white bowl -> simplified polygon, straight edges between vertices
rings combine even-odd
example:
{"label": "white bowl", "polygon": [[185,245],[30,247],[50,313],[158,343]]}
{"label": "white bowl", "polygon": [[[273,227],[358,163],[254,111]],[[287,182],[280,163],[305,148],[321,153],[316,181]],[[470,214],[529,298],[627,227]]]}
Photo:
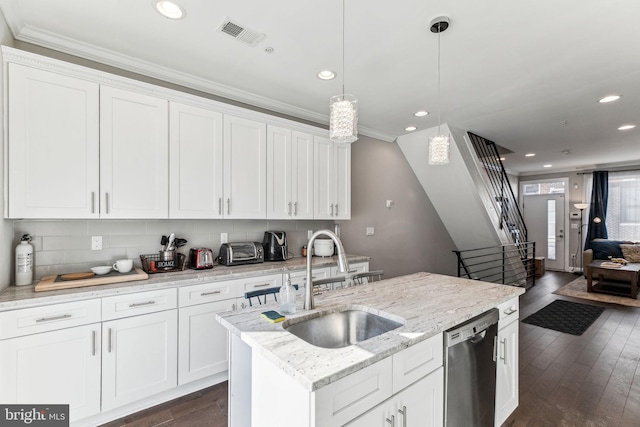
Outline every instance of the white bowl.
{"label": "white bowl", "polygon": [[97,275],[103,275],[108,273],[112,270],[112,266],[96,266],[98,267],[93,267],[92,266],[91,271]]}
{"label": "white bowl", "polygon": [[315,239],[313,247],[315,256],[332,256],[334,251],[334,244],[333,240],[329,239]]}

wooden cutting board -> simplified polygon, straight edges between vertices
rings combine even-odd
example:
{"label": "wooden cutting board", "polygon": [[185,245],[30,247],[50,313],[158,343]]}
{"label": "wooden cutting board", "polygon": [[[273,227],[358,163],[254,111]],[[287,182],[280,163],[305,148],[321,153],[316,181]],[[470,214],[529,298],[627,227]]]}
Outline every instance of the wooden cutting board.
{"label": "wooden cutting board", "polygon": [[[36,284],[35,289],[36,292],[56,290],[99,285],[144,280],[148,279],[148,275],[141,268],[135,268],[130,273],[121,273],[113,271],[105,275],[94,275],[90,277],[80,278],[74,280],[70,280],[66,277],[76,273],[74,273],[62,275],[45,276]],[[77,273],[82,274],[86,275],[86,273]],[[65,275],[65,278],[60,277]]]}

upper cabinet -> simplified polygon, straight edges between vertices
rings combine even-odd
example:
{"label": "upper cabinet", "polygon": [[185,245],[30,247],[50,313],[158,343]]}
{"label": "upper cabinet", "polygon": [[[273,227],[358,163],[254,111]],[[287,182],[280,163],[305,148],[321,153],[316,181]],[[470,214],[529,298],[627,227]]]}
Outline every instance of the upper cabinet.
{"label": "upper cabinet", "polygon": [[275,126],[267,125],[267,219],[313,219],[313,135]]}
{"label": "upper cabinet", "polygon": [[223,115],[215,111],[174,102],[170,102],[170,160],[169,164],[170,178],[170,207],[169,214],[170,218],[206,218],[217,219],[223,217]]}
{"label": "upper cabinet", "polygon": [[100,152],[101,216],[108,218],[168,218],[168,183],[169,179],[168,160],[168,100],[106,86],[101,86],[100,103]]}
{"label": "upper cabinet", "polygon": [[314,141],[314,219],[350,219],[351,215],[351,144],[335,142],[325,138],[315,136]]}
{"label": "upper cabinet", "polygon": [[233,116],[224,115],[224,206],[224,218],[241,219],[266,219],[266,189],[266,127],[265,123]]}
{"label": "upper cabinet", "polygon": [[99,85],[88,81],[12,63],[8,66],[8,110],[5,114],[8,118],[8,216],[12,218],[97,218],[99,214],[98,200],[99,186]]}

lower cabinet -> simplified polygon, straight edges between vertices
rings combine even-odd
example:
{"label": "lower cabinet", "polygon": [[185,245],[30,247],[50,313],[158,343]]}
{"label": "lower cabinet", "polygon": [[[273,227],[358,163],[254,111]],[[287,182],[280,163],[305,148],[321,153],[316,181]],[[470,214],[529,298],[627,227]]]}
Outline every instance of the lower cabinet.
{"label": "lower cabinet", "polygon": [[30,335],[0,341],[0,402],[7,404],[17,403],[28,404],[46,403],[51,404],[69,404],[71,421],[94,415],[100,412],[101,380],[100,366],[101,360],[100,352],[101,332],[100,323],[92,324]]}
{"label": "lower cabinet", "polygon": [[102,326],[103,335],[102,382],[102,410],[107,411],[169,389],[177,385],[177,310],[174,309],[104,322]]}
{"label": "lower cabinet", "polygon": [[498,349],[496,387],[495,416],[495,426],[501,426],[518,405],[518,392],[519,388],[518,375],[518,358],[519,334],[518,332],[519,322],[516,320],[498,330]]}
{"label": "lower cabinet", "polygon": [[434,427],[443,425],[443,407],[444,403],[443,384],[443,366],[432,373],[413,384],[346,425],[350,427]]}

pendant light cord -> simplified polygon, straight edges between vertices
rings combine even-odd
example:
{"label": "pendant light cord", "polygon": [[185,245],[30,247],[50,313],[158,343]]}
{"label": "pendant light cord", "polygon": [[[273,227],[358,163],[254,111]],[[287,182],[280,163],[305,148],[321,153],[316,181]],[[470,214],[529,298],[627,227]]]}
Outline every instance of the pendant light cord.
{"label": "pendant light cord", "polygon": [[441,111],[441,57],[440,38],[442,30],[441,27],[441,23],[438,23],[438,54],[437,58],[438,78],[438,135],[442,134],[440,131],[441,117],[440,115]]}
{"label": "pendant light cord", "polygon": [[345,0],[343,0],[342,3],[342,89],[343,99],[344,101],[345,87],[345,32]]}

